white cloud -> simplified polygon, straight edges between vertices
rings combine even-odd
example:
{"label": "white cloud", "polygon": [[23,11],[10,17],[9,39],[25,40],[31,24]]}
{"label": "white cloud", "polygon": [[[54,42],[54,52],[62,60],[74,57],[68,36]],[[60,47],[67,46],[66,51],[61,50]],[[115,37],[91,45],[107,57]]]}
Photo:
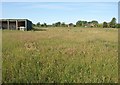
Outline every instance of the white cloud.
{"label": "white cloud", "polygon": [[39,8],[52,9],[64,9],[64,7],[63,6],[59,6],[50,4],[36,4],[38,5],[33,5],[29,7],[32,8]]}
{"label": "white cloud", "polygon": [[[67,3],[67,4],[66,3],[62,3],[62,4],[59,3],[56,4],[56,3],[49,3],[49,4],[48,3],[40,3],[40,2],[36,4],[35,3],[32,3],[28,5],[23,6],[23,8],[25,8],[25,9],[27,8],[27,9],[33,9],[36,8],[39,9],[40,7],[41,9],[53,9],[53,10],[75,10],[76,8],[72,7],[72,6],[69,6],[70,4]],[[59,5],[58,4],[59,4]],[[72,4],[71,5],[72,5]]]}

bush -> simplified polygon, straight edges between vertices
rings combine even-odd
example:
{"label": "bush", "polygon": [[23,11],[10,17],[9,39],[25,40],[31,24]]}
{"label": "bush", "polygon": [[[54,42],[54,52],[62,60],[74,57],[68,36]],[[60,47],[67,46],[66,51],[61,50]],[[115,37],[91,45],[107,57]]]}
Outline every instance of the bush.
{"label": "bush", "polygon": [[117,23],[116,28],[120,28],[120,24],[118,24]]}

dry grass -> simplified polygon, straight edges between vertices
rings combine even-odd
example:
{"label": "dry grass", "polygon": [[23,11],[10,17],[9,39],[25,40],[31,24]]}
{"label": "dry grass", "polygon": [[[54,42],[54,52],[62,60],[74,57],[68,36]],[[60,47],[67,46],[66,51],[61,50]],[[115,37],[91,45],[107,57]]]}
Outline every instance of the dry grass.
{"label": "dry grass", "polygon": [[3,82],[22,82],[26,83],[26,82],[45,83],[58,82],[62,83],[69,82],[86,83],[84,82],[93,83],[113,83],[118,82],[118,65],[117,67],[118,59],[118,29],[113,29],[85,28],[73,28],[69,29],[65,28],[50,28],[45,31],[30,31],[26,32],[20,31],[3,31],[3,48],[2,46],[3,52]]}

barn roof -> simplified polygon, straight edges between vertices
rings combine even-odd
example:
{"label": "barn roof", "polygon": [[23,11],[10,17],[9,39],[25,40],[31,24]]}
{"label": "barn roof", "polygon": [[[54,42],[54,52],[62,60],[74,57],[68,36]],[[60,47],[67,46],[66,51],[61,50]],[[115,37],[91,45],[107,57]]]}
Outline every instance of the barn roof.
{"label": "barn roof", "polygon": [[31,20],[25,19],[0,19],[0,21],[17,21],[15,20],[20,21],[25,21],[25,20],[29,21]]}

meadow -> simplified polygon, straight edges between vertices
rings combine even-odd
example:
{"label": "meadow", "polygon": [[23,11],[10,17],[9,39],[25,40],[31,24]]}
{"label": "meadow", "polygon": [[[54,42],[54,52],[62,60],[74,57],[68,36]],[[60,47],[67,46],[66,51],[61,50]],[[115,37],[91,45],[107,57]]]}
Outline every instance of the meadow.
{"label": "meadow", "polygon": [[106,28],[49,28],[49,29],[38,31],[15,31],[3,30],[2,33],[2,61],[3,59],[2,68],[2,82],[7,83],[60,83],[117,83],[118,81],[118,29],[112,28],[114,29]]}

